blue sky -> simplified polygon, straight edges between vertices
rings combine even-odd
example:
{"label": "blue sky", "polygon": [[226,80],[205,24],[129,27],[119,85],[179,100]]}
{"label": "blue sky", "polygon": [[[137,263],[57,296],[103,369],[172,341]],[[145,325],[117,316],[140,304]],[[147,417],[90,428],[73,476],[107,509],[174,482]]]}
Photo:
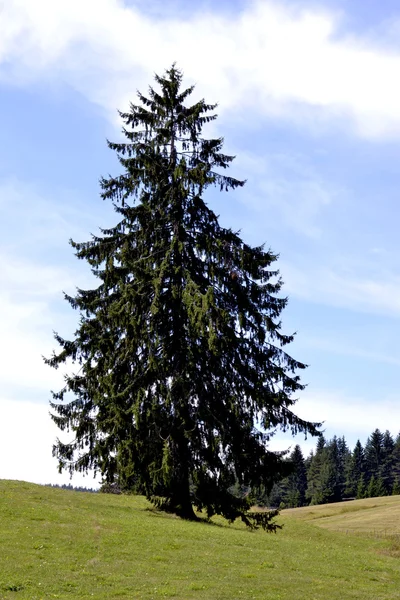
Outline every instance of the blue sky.
{"label": "blue sky", "polygon": [[[393,1],[278,2],[218,2],[189,3],[182,0],[157,2],[100,0],[0,0],[0,260],[0,451],[0,476],[40,482],[61,482],[50,448],[57,433],[48,416],[49,391],[62,383],[62,374],[46,368],[40,355],[49,355],[53,347],[52,329],[67,337],[73,332],[78,317],[63,300],[62,290],[73,293],[75,288],[93,285],[87,266],[75,259],[67,239],[87,240],[90,233],[116,222],[113,210],[99,199],[99,176],[119,172],[115,157],[107,148],[105,139],[120,139],[120,125],[116,109],[125,109],[138,88],[145,92],[155,72],[161,72],[175,60],[184,71],[187,84],[197,83],[194,99],[204,96],[209,103],[218,102],[219,119],[209,133],[225,136],[225,150],[237,156],[230,174],[247,179],[246,187],[229,194],[209,193],[208,200],[224,224],[241,230],[245,240],[254,244],[264,243],[280,255],[278,263],[290,303],[282,317],[284,331],[298,333],[290,354],[310,365],[302,378],[309,386],[300,396],[296,412],[308,419],[325,421],[326,436],[344,435],[352,447],[359,436],[363,443],[375,426],[396,434],[400,428],[399,366],[400,266],[399,216],[400,164],[400,10]],[[306,452],[315,443],[276,435],[272,447],[283,448],[300,441]]]}

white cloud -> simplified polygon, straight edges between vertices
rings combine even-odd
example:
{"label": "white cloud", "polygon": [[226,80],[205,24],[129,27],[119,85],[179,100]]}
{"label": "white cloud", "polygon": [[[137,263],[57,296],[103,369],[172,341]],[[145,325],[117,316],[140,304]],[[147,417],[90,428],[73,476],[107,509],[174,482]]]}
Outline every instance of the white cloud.
{"label": "white cloud", "polygon": [[0,20],[0,77],[4,80],[22,85],[33,80],[64,81],[115,115],[115,107],[123,108],[133,97],[136,88],[144,89],[153,71],[160,72],[176,59],[190,80],[197,80],[200,94],[220,102],[222,114],[230,109],[236,112],[238,117],[247,119],[265,114],[294,119],[310,128],[326,124],[341,117],[352,120],[358,133],[365,136],[398,136],[400,132],[400,86],[397,75],[400,69],[400,54],[397,49],[390,50],[372,40],[356,36],[338,37],[339,20],[335,14],[322,9],[299,9],[265,0],[249,4],[243,11],[227,15],[199,12],[189,17],[151,18],[117,0],[15,0],[6,2]]}
{"label": "white cloud", "polygon": [[43,390],[57,389],[63,383],[63,369],[56,371],[44,365],[42,355],[49,356],[56,345],[52,333],[54,329],[67,336],[71,334],[77,322],[78,315],[68,307],[63,298],[62,291],[73,293],[76,286],[92,286],[92,277],[86,265],[80,265],[66,242],[71,234],[81,234],[88,217],[64,202],[59,207],[42,197],[38,190],[16,181],[0,182],[0,208],[4,208],[1,226],[0,255],[0,337],[2,342],[0,348],[0,390],[10,389],[14,386],[18,391],[12,395],[24,393],[22,399],[29,399],[30,394]]}
{"label": "white cloud", "polygon": [[[57,389],[63,385],[63,371],[55,371],[44,364],[42,355],[49,357],[56,344],[52,336],[52,330],[55,326],[54,321],[55,314],[50,312],[50,300],[41,299],[34,301],[30,296],[22,294],[21,298],[16,302],[6,294],[0,294],[0,312],[2,316],[0,323],[0,335],[2,342],[0,348],[0,363],[1,367],[0,384],[1,391],[14,386],[21,393],[21,389],[26,390],[23,392],[25,399],[41,390],[47,390],[47,397],[51,388]],[[29,265],[24,265],[28,272]],[[63,324],[57,323],[57,328]]]}
{"label": "white cloud", "polygon": [[88,487],[98,487],[98,481],[93,480],[93,475],[85,476],[75,473],[71,481],[68,474],[64,473],[60,475],[57,470],[57,460],[52,457],[52,446],[60,432],[51,420],[49,413],[50,407],[46,404],[20,400],[15,401],[2,397],[0,401],[0,410],[1,414],[0,425],[0,478],[21,480],[44,484],[49,483],[71,483],[76,486],[81,485]]}
{"label": "white cloud", "polygon": [[396,316],[400,315],[400,273],[383,269],[380,275],[372,273],[368,275],[354,268],[342,269],[338,266],[324,267],[308,265],[306,269],[284,261],[280,261],[279,268],[285,283],[285,291],[289,296],[293,296],[329,306],[344,307],[358,312],[382,314]]}
{"label": "white cloud", "polygon": [[[395,437],[398,433],[400,418],[400,395],[391,395],[384,397],[379,401],[369,402],[364,398],[351,395],[340,389],[336,390],[316,389],[317,390],[306,389],[301,395],[299,402],[295,406],[294,412],[303,419],[314,422],[323,422],[322,430],[326,439],[330,439],[335,435],[339,437],[344,436],[351,450],[354,446],[358,438],[364,446],[369,435],[377,428],[383,431],[389,430]],[[287,434],[278,433],[271,439],[270,449],[277,451],[285,450],[289,448],[293,449],[295,444],[299,444],[306,456],[316,445],[318,438],[308,437],[306,441],[303,435],[299,435],[294,438]]]}
{"label": "white cloud", "polygon": [[384,430],[394,428],[391,432],[394,436],[398,433],[397,429],[400,422],[400,394],[387,395],[378,401],[368,402],[365,398],[352,396],[341,390],[322,390],[307,390],[302,394],[302,398],[298,405],[298,412],[301,417],[306,419],[323,421],[327,432],[326,437],[331,437],[335,434],[339,436],[343,435],[350,441],[356,441],[358,436],[364,442],[370,433],[377,428]]}
{"label": "white cloud", "polygon": [[[49,417],[49,406],[46,402],[50,397],[50,389],[59,390],[63,385],[63,375],[66,370],[71,371],[71,364],[56,371],[45,365],[41,355],[49,357],[56,345],[52,332],[55,328],[62,335],[70,335],[77,323],[78,314],[68,307],[62,296],[62,290],[73,293],[76,285],[83,287],[91,280],[90,270],[77,267],[77,261],[66,242],[71,234],[89,236],[84,225],[90,221],[89,216],[69,203],[56,204],[43,197],[39,190],[29,185],[14,180],[0,183],[0,208],[4,209],[2,215],[0,243],[0,415],[0,478],[22,479],[39,483],[69,483],[68,475],[58,475],[56,460],[51,457],[52,446],[59,432]],[[92,477],[83,478],[79,475],[74,477],[73,484],[95,487]],[[58,202],[63,194],[57,194]]]}

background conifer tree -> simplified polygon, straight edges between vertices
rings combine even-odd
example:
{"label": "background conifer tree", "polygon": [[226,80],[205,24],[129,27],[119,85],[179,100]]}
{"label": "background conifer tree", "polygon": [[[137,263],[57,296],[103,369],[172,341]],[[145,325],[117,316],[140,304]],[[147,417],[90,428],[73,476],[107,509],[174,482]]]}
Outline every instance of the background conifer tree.
{"label": "background conifer tree", "polygon": [[292,508],[304,506],[306,502],[307,476],[304,458],[303,454],[299,445],[296,445],[289,457],[289,460],[293,468],[293,472],[288,476],[285,496],[284,501],[287,507],[292,507]]}
{"label": "background conifer tree", "polygon": [[392,473],[393,481],[396,482],[397,480],[397,485],[399,485],[400,481],[400,435],[399,433],[396,437],[393,452],[393,460]]}
{"label": "background conifer tree", "polygon": [[158,506],[187,518],[194,518],[193,506],[211,516],[216,513],[232,520],[241,515],[245,522],[267,524],[267,518],[247,513],[248,499],[236,497],[228,491],[236,482],[254,489],[271,486],[280,473],[282,458],[267,449],[270,431],[279,428],[316,435],[316,425],[299,419],[292,411],[296,393],[303,389],[297,372],[306,366],[290,357],[283,348],[294,338],[281,332],[280,315],[288,300],[279,296],[281,285],[273,252],[246,244],[237,233],[220,225],[217,217],[202,198],[209,185],[226,191],[242,186],[244,182],[222,174],[234,158],[222,153],[223,139],[207,139],[202,136],[202,126],[215,119],[214,106],[202,100],[192,105],[186,104],[194,88],[182,89],[182,73],[174,66],[162,76],[155,76],[160,91],[150,88],[147,97],[138,92],[139,102],[122,115],[126,143],[107,143],[117,154],[124,173],[101,180],[102,198],[111,201],[120,221],[85,243],[71,242],[78,258],[88,262],[99,281],[97,289],[78,290],[75,297],[65,295],[70,305],[80,312],[80,323],[73,340],[55,336],[62,349],[46,361],[55,368],[69,359],[79,366],[79,371],[66,377],[66,386],[52,397],[53,418],[60,429],[72,431],[75,439],[67,444],[58,441],[53,450],[61,469],[84,471],[94,467],[109,484],[117,479],[120,489],[139,489]]}
{"label": "background conifer tree", "polygon": [[335,435],[324,448],[324,457],[323,466],[321,470],[321,490],[322,502],[337,502],[341,501],[344,487],[344,470],[342,452],[343,446]]}
{"label": "background conifer tree", "polygon": [[339,474],[340,494],[341,500],[346,496],[346,483],[351,464],[352,454],[347,444],[346,440],[344,436],[343,436],[337,440],[338,447],[339,465]]}
{"label": "background conifer tree", "polygon": [[321,490],[321,472],[325,457],[325,449],[326,441],[323,435],[319,435],[315,453],[312,454],[311,459],[308,463],[307,478],[307,486],[306,497],[310,504],[318,504],[322,501]]}
{"label": "background conifer tree", "polygon": [[356,499],[362,499],[368,497],[367,493],[367,489],[365,480],[365,476],[364,471],[363,474],[362,472],[358,481],[356,495]]}
{"label": "background conifer tree", "polygon": [[373,486],[379,477],[384,453],[383,444],[384,435],[377,427],[367,439],[365,447],[365,455],[366,475],[368,483],[373,476],[375,481]]}
{"label": "background conifer tree", "polygon": [[[358,488],[361,476],[365,476],[365,462],[364,449],[359,439],[357,441],[350,459],[349,466],[347,473],[345,493],[346,497],[356,497],[358,493]],[[365,486],[365,481],[361,484]],[[365,489],[361,492],[364,493]]]}
{"label": "background conifer tree", "polygon": [[385,495],[391,495],[394,483],[394,455],[395,443],[393,438],[389,431],[386,430],[383,437],[381,462],[379,474],[382,481],[383,489]]}
{"label": "background conifer tree", "polygon": [[395,477],[392,491],[392,495],[400,495],[400,483],[398,479],[396,478]]}
{"label": "background conifer tree", "polygon": [[372,475],[366,490],[366,497],[377,497],[386,495],[384,486],[383,481],[381,476],[375,477],[375,475]]}

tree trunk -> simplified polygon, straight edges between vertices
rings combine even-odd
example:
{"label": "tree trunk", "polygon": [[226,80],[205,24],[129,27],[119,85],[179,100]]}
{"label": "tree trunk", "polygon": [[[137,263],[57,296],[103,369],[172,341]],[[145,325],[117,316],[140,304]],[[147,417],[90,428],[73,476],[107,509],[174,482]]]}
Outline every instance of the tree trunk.
{"label": "tree trunk", "polygon": [[176,495],[173,496],[171,500],[171,508],[176,514],[182,518],[189,520],[197,520],[198,518],[194,512],[191,500],[189,486],[189,481],[185,482],[185,484],[182,480],[181,484],[180,489],[177,490]]}

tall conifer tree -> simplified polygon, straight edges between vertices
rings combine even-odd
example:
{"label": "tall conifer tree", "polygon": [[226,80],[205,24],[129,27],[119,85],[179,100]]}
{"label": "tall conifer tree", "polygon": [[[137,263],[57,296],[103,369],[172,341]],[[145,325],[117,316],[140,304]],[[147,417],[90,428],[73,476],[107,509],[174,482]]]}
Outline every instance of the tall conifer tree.
{"label": "tall conifer tree", "polygon": [[368,438],[365,447],[365,456],[366,474],[369,481],[373,475],[376,481],[379,477],[384,453],[383,446],[384,435],[377,427]]}
{"label": "tall conifer tree", "polygon": [[323,466],[325,462],[326,454],[326,441],[323,435],[321,434],[318,439],[315,453],[313,453],[311,459],[308,464],[307,477],[307,484],[306,497],[310,504],[318,504],[322,502],[321,483],[321,474]]}
{"label": "tall conifer tree", "polygon": [[337,439],[339,456],[340,473],[341,496],[344,497],[345,495],[346,481],[350,466],[352,454],[347,444],[346,440],[344,436]]}
{"label": "tall conifer tree", "polygon": [[306,505],[307,476],[304,458],[303,454],[299,445],[296,445],[289,458],[289,460],[293,467],[293,471],[287,479],[287,483],[285,497],[285,502],[288,507],[298,507]]}
{"label": "tall conifer tree", "polygon": [[[396,485],[396,490],[400,489],[400,436],[400,432],[396,437],[393,452],[393,465],[392,472],[393,480]],[[396,493],[400,493],[397,490]]]}
{"label": "tall conifer tree", "polygon": [[[349,467],[347,474],[346,482],[345,495],[349,497],[356,497],[358,492],[357,492],[361,476],[363,475],[365,479],[365,460],[364,449],[360,441],[358,439],[351,456]],[[365,485],[365,481],[364,481],[363,485]]]}
{"label": "tall conifer tree", "polygon": [[328,443],[325,448],[325,455],[321,472],[321,489],[322,503],[331,502],[341,502],[344,485],[344,480],[342,466],[342,461],[339,440],[335,435]]}
{"label": "tall conifer tree", "polygon": [[394,476],[393,472],[394,460],[394,455],[395,443],[392,436],[388,430],[386,430],[383,437],[382,452],[382,458],[380,470],[380,475],[382,482],[383,487],[385,495],[391,495],[394,483]]}
{"label": "tall conifer tree", "polygon": [[74,440],[66,445],[59,440],[53,449],[61,470],[84,471],[93,467],[110,483],[117,479],[121,489],[139,489],[158,506],[187,518],[194,518],[193,506],[211,516],[218,513],[231,520],[241,516],[248,525],[259,518],[248,513],[248,500],[235,497],[228,491],[235,481],[254,489],[265,484],[270,487],[281,471],[281,457],[267,449],[270,431],[279,428],[315,434],[317,425],[300,419],[293,413],[294,395],[303,389],[297,372],[306,366],[290,357],[283,349],[294,338],[281,332],[279,317],[288,300],[279,296],[281,285],[277,269],[271,267],[277,258],[272,252],[246,244],[237,233],[220,225],[217,217],[202,198],[210,185],[226,191],[242,186],[244,182],[221,174],[234,159],[222,153],[223,139],[204,139],[202,126],[215,119],[214,106],[201,101],[191,105],[186,104],[194,88],[182,89],[182,73],[174,66],[155,79],[161,91],[150,88],[147,97],[138,92],[140,103],[121,115],[126,143],[107,143],[117,154],[124,173],[101,180],[102,198],[112,201],[120,222],[85,243],[71,242],[78,258],[86,260],[100,283],[95,290],[78,290],[76,296],[65,296],[72,307],[80,312],[80,323],[72,341],[55,334],[61,350],[46,361],[55,368],[69,359],[80,366],[79,372],[66,377],[66,386],[52,397],[53,418],[60,429],[74,432]]}

